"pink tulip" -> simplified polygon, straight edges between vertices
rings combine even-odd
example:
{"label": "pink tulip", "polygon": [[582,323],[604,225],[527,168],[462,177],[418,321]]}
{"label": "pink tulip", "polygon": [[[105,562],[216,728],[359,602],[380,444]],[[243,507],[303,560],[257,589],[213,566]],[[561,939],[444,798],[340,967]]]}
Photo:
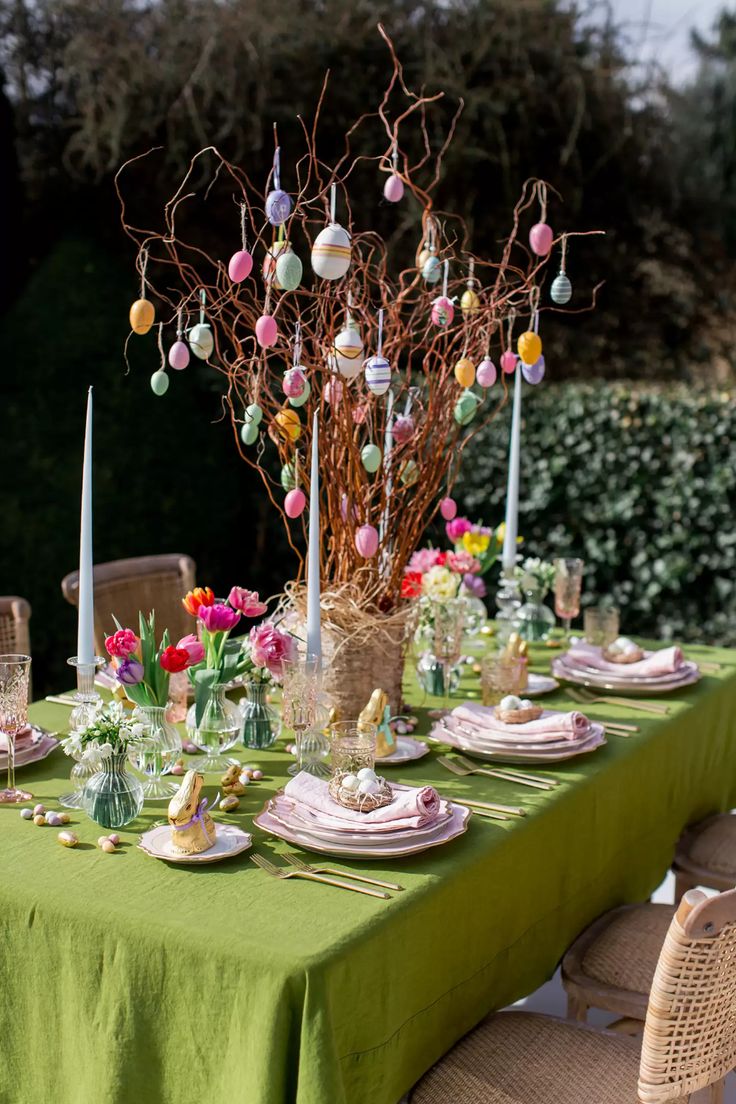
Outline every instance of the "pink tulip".
{"label": "pink tulip", "polygon": [[236,586],[231,589],[228,598],[228,603],[234,609],[240,611],[246,618],[254,618],[262,615],[267,609],[267,604],[261,601],[257,592]]}
{"label": "pink tulip", "polygon": [[179,640],[176,646],[177,650],[183,650],[187,652],[189,657],[188,666],[193,666],[203,661],[205,653],[204,647],[194,634],[188,634]]}

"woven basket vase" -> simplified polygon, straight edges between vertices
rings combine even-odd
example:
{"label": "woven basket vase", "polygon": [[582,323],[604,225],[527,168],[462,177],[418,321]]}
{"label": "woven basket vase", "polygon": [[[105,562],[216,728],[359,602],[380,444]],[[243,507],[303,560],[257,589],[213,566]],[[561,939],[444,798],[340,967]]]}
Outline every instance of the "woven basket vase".
{"label": "woven basket vase", "polygon": [[375,687],[383,689],[388,696],[392,715],[400,712],[405,651],[406,619],[393,616],[389,620],[376,613],[371,629],[351,636],[341,628],[324,619],[322,625],[323,669],[323,688],[338,707],[343,718],[355,718],[367,704]]}

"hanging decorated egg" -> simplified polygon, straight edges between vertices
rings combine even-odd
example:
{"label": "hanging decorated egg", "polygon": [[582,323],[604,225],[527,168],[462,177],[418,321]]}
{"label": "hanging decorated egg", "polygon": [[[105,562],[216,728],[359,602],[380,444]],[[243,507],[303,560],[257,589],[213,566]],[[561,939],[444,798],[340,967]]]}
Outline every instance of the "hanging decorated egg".
{"label": "hanging decorated egg", "polygon": [[428,284],[432,285],[438,282],[440,278],[442,268],[441,263],[435,254],[429,253],[422,266],[422,275],[424,279]]}
{"label": "hanging decorated egg", "polygon": [[290,195],[278,187],[267,194],[265,208],[266,216],[271,225],[276,226],[282,225],[286,220],[291,212],[292,206],[292,201]]}
{"label": "hanging decorated egg", "polygon": [[544,377],[546,368],[544,355],[542,355],[534,364],[529,365],[522,363],[521,369],[525,380],[531,385],[535,385],[541,382]]}
{"label": "hanging decorated egg", "polygon": [[333,406],[338,406],[342,399],[344,386],[341,380],[334,375],[326,384],[324,390],[324,397],[326,402]]}
{"label": "hanging decorated egg", "polygon": [[458,425],[465,426],[469,424],[475,416],[480,400],[472,391],[466,390],[460,396],[455,405],[454,412],[454,418]]}
{"label": "hanging decorated egg", "polygon": [[303,491],[299,488],[295,488],[287,493],[284,503],[284,508],[288,517],[294,519],[301,515],[305,508],[306,504],[306,497]]}
{"label": "hanging decorated egg", "polygon": [[[344,492],[341,497],[340,508],[341,516],[343,521],[347,521],[348,505],[348,496]],[[355,519],[358,515],[357,506],[354,504],[352,512]]]}
{"label": "hanging decorated egg", "polygon": [[153,373],[150,379],[150,383],[151,389],[155,395],[161,397],[167,392],[170,382],[169,378],[162,368]]}
{"label": "hanging decorated egg", "polygon": [[389,388],[391,380],[391,369],[388,361],[382,356],[374,355],[365,362],[365,373],[366,385],[372,393],[378,396],[384,395]]}
{"label": "hanging decorated egg", "polygon": [[275,344],[278,334],[278,327],[275,318],[267,314],[263,314],[257,321],[255,329],[255,334],[259,345],[263,348],[269,347]]}
{"label": "hanging decorated egg", "polygon": [[246,421],[242,426],[240,432],[241,439],[244,444],[248,446],[255,444],[259,435],[259,424],[253,421]]}
{"label": "hanging decorated egg", "polygon": [[289,398],[300,398],[304,393],[307,382],[306,377],[300,367],[294,367],[285,372],[282,383],[284,394]]}
{"label": "hanging decorated egg", "polygon": [[153,303],[149,299],[142,298],[135,301],[130,308],[129,319],[131,328],[136,334],[143,335],[149,332],[154,322],[155,316],[155,311]]}
{"label": "hanging decorated egg", "polygon": [[251,403],[246,407],[245,412],[246,421],[252,422],[256,425],[260,424],[263,416],[263,412],[260,406],[256,403]]}
{"label": "hanging decorated egg", "polygon": [[505,374],[509,374],[513,373],[516,367],[517,357],[509,347],[501,356],[500,361],[502,370]]}
{"label": "hanging decorated egg", "polygon": [[181,340],[177,340],[171,347],[168,354],[168,363],[173,369],[182,370],[188,366],[190,359],[189,350],[185,342]]}
{"label": "hanging decorated egg", "polygon": [[364,352],[362,339],[358,330],[348,322],[347,326],[336,336],[334,344],[334,359],[336,368],[345,379],[352,380],[360,373]]}
{"label": "hanging decorated egg", "polygon": [[440,504],[440,511],[442,518],[446,521],[451,521],[457,516],[457,505],[454,499],[448,496],[443,499]]}
{"label": "hanging decorated egg", "polygon": [[400,415],[395,419],[392,429],[393,441],[400,446],[406,444],[413,438],[415,430],[414,422],[410,415]]}
{"label": "hanging decorated egg", "polygon": [[452,322],[454,315],[454,306],[451,300],[446,296],[440,296],[433,301],[431,315],[431,319],[434,324],[441,327],[448,326]]}
{"label": "hanging decorated egg", "polygon": [[397,174],[393,173],[387,179],[384,185],[383,192],[384,198],[391,203],[399,202],[402,198],[404,193],[404,184],[401,178]]}
{"label": "hanging decorated egg", "polygon": [[497,371],[493,362],[488,358],[484,358],[478,366],[476,373],[476,378],[477,382],[481,387],[486,388],[490,387],[496,382],[497,376]]}
{"label": "hanging decorated egg", "polygon": [[463,357],[456,364],[454,370],[454,374],[457,381],[463,388],[471,388],[474,382],[476,374],[474,365],[469,358]]}
{"label": "hanging decorated egg", "polygon": [[377,553],[379,540],[378,533],[374,526],[367,524],[362,526],[356,531],[355,540],[356,549],[362,557],[368,559],[373,557]]}
{"label": "hanging decorated egg", "polygon": [[214,348],[214,337],[209,323],[196,323],[189,331],[187,335],[192,352],[198,357],[203,360],[208,360],[212,353]]}
{"label": "hanging decorated egg", "polygon": [[286,407],[279,411],[275,418],[275,423],[282,435],[292,441],[296,441],[301,433],[302,429],[298,413],[293,409]]}
{"label": "hanging decorated egg", "polygon": [[417,482],[419,478],[419,471],[416,462],[410,458],[405,463],[402,467],[399,473],[399,479],[402,484],[408,487],[414,486]]}
{"label": "hanging decorated egg", "polygon": [[313,246],[311,256],[312,267],[316,275],[324,279],[333,280],[341,278],[348,271],[351,261],[351,239],[347,231],[337,223],[331,223],[318,234]]}
{"label": "hanging decorated egg", "polygon": [[550,251],[553,241],[553,232],[550,226],[545,222],[541,222],[534,225],[530,231],[529,240],[530,246],[533,252],[539,256],[546,256]]}
{"label": "hanging decorated egg", "polygon": [[460,304],[462,313],[466,316],[477,312],[480,306],[480,300],[478,294],[471,288],[467,288],[461,298]]}
{"label": "hanging decorated egg", "polygon": [[523,363],[529,365],[533,364],[538,360],[542,353],[542,342],[538,335],[532,331],[527,331],[520,335],[517,344],[517,350],[520,358]]}
{"label": "hanging decorated egg", "polygon": [[308,379],[305,378],[305,384],[304,389],[300,396],[289,396],[289,404],[293,407],[298,408],[303,406],[307,401],[311,393],[311,386]]}
{"label": "hanging decorated egg", "polygon": [[418,257],[417,266],[421,271],[429,258],[433,255],[432,251],[428,247],[424,246],[421,250]]}
{"label": "hanging decorated egg", "polygon": [[298,256],[294,253],[293,249],[289,248],[281,253],[276,261],[274,284],[286,291],[293,291],[298,287],[302,279],[303,269],[302,263]]}
{"label": "hanging decorated egg", "polygon": [[280,477],[281,486],[286,493],[296,488],[296,484],[295,465],[291,460],[281,468]]}
{"label": "hanging decorated egg", "polygon": [[380,448],[373,443],[367,443],[361,451],[361,460],[366,471],[370,473],[375,473],[378,469],[382,460],[382,454]]}
{"label": "hanging decorated egg", "polygon": [[565,272],[561,271],[554,280],[551,286],[550,293],[552,300],[558,305],[563,305],[570,301],[572,294],[572,286],[570,281]]}
{"label": "hanging decorated egg", "polygon": [[234,253],[230,259],[228,266],[228,274],[231,281],[235,283],[241,282],[249,276],[252,270],[253,264],[253,257],[247,250],[243,249]]}
{"label": "hanging decorated egg", "polygon": [[265,284],[271,285],[278,290],[281,286],[278,281],[277,274],[277,263],[281,256],[288,247],[288,243],[284,240],[273,241],[266,252],[261,269],[263,279]]}
{"label": "hanging decorated egg", "polygon": [[354,424],[359,425],[364,423],[366,419],[368,411],[368,407],[366,403],[362,403],[355,405],[352,409],[352,416]]}

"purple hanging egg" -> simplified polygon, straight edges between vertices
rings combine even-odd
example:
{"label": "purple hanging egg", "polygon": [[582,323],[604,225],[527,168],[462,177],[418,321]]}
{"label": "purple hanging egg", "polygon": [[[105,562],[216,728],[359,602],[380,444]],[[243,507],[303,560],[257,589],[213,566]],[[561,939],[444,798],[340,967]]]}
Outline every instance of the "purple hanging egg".
{"label": "purple hanging egg", "polygon": [[307,385],[307,380],[302,370],[298,367],[294,367],[285,372],[282,383],[284,394],[289,398],[299,398],[303,395]]}
{"label": "purple hanging egg", "polygon": [[392,203],[398,202],[402,199],[404,192],[404,184],[400,177],[394,173],[388,177],[384,185],[383,193],[386,200]]}
{"label": "purple hanging egg", "polygon": [[440,506],[440,511],[441,515],[445,521],[451,521],[457,516],[457,505],[454,499],[448,496],[441,501]]}
{"label": "purple hanging egg", "polygon": [[392,433],[394,442],[398,445],[404,445],[413,438],[415,429],[413,419],[409,416],[398,416],[394,421]]}
{"label": "purple hanging egg", "polygon": [[265,348],[274,345],[277,339],[278,333],[278,327],[275,319],[270,315],[265,314],[258,319],[255,329],[256,338],[260,346]]}
{"label": "purple hanging egg", "polygon": [[484,388],[490,387],[496,382],[497,376],[497,370],[493,362],[488,358],[484,358],[478,366],[476,373],[476,380],[479,385]]}
{"label": "purple hanging egg", "polygon": [[253,259],[250,253],[246,250],[240,250],[233,254],[228,265],[228,275],[232,282],[239,283],[248,277],[253,267]]}
{"label": "purple hanging egg", "polygon": [[301,489],[297,488],[290,491],[286,496],[284,503],[284,508],[288,517],[294,519],[301,515],[306,505],[306,498],[304,493]]}
{"label": "purple hanging egg", "polygon": [[280,189],[274,189],[267,195],[265,207],[266,216],[271,225],[276,226],[282,225],[288,217],[292,208],[292,200],[288,193]]}
{"label": "purple hanging egg", "polygon": [[553,232],[550,226],[545,222],[541,222],[534,225],[530,231],[529,240],[530,246],[533,252],[539,256],[546,256],[550,251],[553,241]]}
{"label": "purple hanging egg", "polygon": [[534,385],[540,383],[544,376],[546,368],[544,355],[541,355],[534,364],[530,365],[522,363],[521,367],[523,376],[527,383]]}
{"label": "purple hanging egg", "polygon": [[355,543],[358,553],[364,558],[368,559],[373,557],[377,553],[379,540],[378,533],[374,526],[367,524],[360,527],[357,531],[355,537]]}
{"label": "purple hanging egg", "polygon": [[168,362],[172,369],[183,370],[188,366],[190,359],[190,355],[188,347],[185,342],[181,340],[177,340],[171,347],[168,354]]}
{"label": "purple hanging egg", "polygon": [[441,296],[433,301],[431,316],[432,321],[435,325],[444,327],[451,324],[454,316],[454,306],[451,300],[445,296]]}
{"label": "purple hanging egg", "polygon": [[517,362],[517,356],[511,349],[507,349],[502,355],[500,359],[502,371],[506,374],[510,374],[514,372]]}

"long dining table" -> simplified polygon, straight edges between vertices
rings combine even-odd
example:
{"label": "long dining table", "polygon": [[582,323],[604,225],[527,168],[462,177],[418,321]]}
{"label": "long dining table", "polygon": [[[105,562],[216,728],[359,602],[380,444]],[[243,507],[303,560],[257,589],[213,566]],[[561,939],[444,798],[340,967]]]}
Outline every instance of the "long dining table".
{"label": "long dining table", "polygon": [[[390,769],[390,778],[414,785],[432,783],[442,795],[522,805],[527,815],[502,822],[471,816],[465,835],[406,860],[333,864],[397,882],[405,888],[384,901],[300,880],[279,881],[253,865],[247,853],[221,863],[196,867],[160,862],[137,849],[138,835],[166,813],[163,805],[145,806],[140,819],[123,831],[118,853],[106,854],[94,846],[101,830],[81,813],[73,813],[71,826],[82,842],[72,850],[57,845],[57,830],[22,820],[16,808],[0,807],[0,924],[2,931],[0,1025],[0,1102],[6,1104],[181,1104],[182,1100],[237,1101],[243,1104],[395,1104],[426,1069],[487,1013],[521,998],[549,978],[572,939],[596,916],[617,904],[645,899],[664,877],[682,827],[736,802],[736,651],[692,647],[687,655],[719,666],[696,685],[665,695],[669,713],[660,717],[618,706],[592,705],[586,713],[639,726],[628,738],[610,735],[605,746],[591,754],[533,772],[560,779],[554,791],[538,791],[482,775],[457,777],[438,763],[438,747],[418,762]],[[242,761],[262,767],[265,778],[249,786],[237,813],[220,816],[253,832],[255,850],[279,863],[290,847],[252,827],[252,817],[285,781],[289,759],[282,740],[269,752],[241,751]],[[19,780],[49,807],[67,785],[71,761],[58,749],[48,759],[19,771]],[[31,706],[32,721],[63,733],[69,707],[42,701]],[[420,720],[417,735],[430,729],[429,707],[410,676],[406,694]],[[479,694],[478,678],[467,668],[457,700]],[[577,708],[564,686],[543,700],[552,707]],[[549,672],[550,650],[534,649],[534,669]],[[206,794],[214,798],[218,778],[208,775]]]}

